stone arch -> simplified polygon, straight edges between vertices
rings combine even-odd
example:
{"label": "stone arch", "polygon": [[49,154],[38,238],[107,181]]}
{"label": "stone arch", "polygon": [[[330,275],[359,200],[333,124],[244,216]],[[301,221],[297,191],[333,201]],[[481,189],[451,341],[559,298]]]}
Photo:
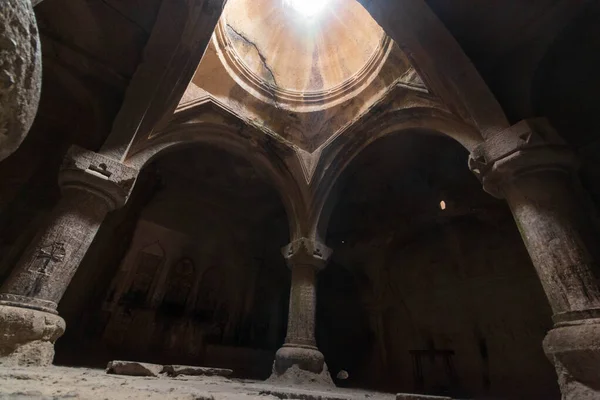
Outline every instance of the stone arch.
{"label": "stone arch", "polygon": [[[478,131],[451,114],[428,108],[408,109],[398,110],[387,114],[381,118],[377,118],[360,127],[360,129],[334,139],[323,152],[315,173],[319,178],[314,189],[314,203],[310,217],[311,235],[321,239],[325,237],[329,218],[336,201],[336,183],[343,172],[352,161],[366,148],[375,141],[382,139],[393,134],[398,134],[404,131],[415,131],[427,134],[445,135],[455,140],[469,151],[473,150],[475,146],[483,141]],[[348,140],[348,134],[352,135],[352,139]]]}
{"label": "stone arch", "polygon": [[167,132],[155,136],[142,148],[131,151],[124,162],[140,170],[157,158],[167,153],[202,144],[214,146],[241,157],[250,162],[257,171],[265,176],[269,182],[273,184],[278,193],[287,213],[290,232],[290,238],[298,237],[302,228],[298,221],[305,220],[306,210],[306,190],[300,186],[296,177],[302,176],[301,167],[292,149],[287,147],[261,132],[240,130],[238,126],[232,127],[220,123],[202,122],[198,122],[174,127]]}
{"label": "stone arch", "polygon": [[[361,331],[370,331],[375,338],[373,348],[364,351],[373,356],[369,371],[376,371],[373,376],[385,376],[385,371],[394,371],[390,382],[400,381],[393,391],[413,391],[420,387],[411,378],[412,359],[410,351],[416,351],[415,357],[432,342],[434,365],[423,369],[426,383],[430,374],[448,385],[448,390],[462,390],[452,376],[457,375],[474,382],[456,360],[466,354],[462,345],[444,343],[445,337],[453,337],[442,318],[427,320],[434,312],[425,311],[428,295],[435,297],[428,282],[449,282],[455,276],[473,277],[491,276],[490,283],[495,282],[494,274],[501,274],[506,264],[520,266],[513,270],[519,282],[519,270],[528,266],[528,259],[505,204],[481,192],[479,183],[467,168],[467,150],[441,131],[408,126],[403,129],[393,130],[372,142],[364,141],[365,149],[342,157],[348,166],[330,186],[340,185],[340,201],[333,210],[328,229],[320,238],[333,252],[329,264],[318,278],[336,282],[340,287],[326,283],[320,287],[316,321],[317,338],[330,338],[318,342],[330,368],[335,374],[341,367],[357,382],[367,376],[355,365],[361,365],[360,350],[364,340],[359,340]],[[540,340],[544,333],[542,328],[529,335],[528,324],[493,316],[486,320],[487,308],[483,299],[474,306],[481,330],[481,338],[492,338],[493,324],[504,325],[509,330],[523,332],[524,348]],[[342,268],[352,273],[360,284],[361,305],[370,319],[364,326],[358,311],[347,317],[336,303],[348,308],[349,300],[340,300],[348,293]],[[527,283],[537,295],[526,312],[540,316],[540,326],[548,315],[542,294],[533,271],[528,270]],[[454,372],[447,375],[426,371],[446,362],[445,356],[456,351]],[[356,332],[344,334],[344,339],[355,338],[354,343],[342,344],[335,339],[341,334],[331,327],[353,326]],[[466,296],[463,301],[447,304],[457,309],[445,315],[460,315],[460,303],[469,308],[472,297]],[[485,243],[502,243],[505,236],[507,241],[494,256]],[[512,248],[516,256],[514,264],[500,255]],[[533,359],[542,371],[545,359],[539,350]],[[437,207],[440,199],[448,200],[448,210],[442,211]],[[344,358],[349,348],[357,357],[353,360]],[[487,249],[473,259],[474,247]],[[547,369],[539,379],[553,379]],[[496,370],[496,359],[492,356],[491,372]],[[465,391],[477,386],[463,382]],[[490,378],[496,387],[497,375],[493,372]],[[486,219],[492,209],[497,217]],[[426,293],[417,301],[416,292]],[[368,128],[366,135],[378,133]],[[501,223],[502,229],[496,229],[495,223]],[[443,393],[427,392],[432,396]],[[489,257],[490,262],[479,262]],[[323,292],[336,290],[337,294]],[[505,334],[499,328],[497,334]],[[510,313],[510,307],[503,309]]]}

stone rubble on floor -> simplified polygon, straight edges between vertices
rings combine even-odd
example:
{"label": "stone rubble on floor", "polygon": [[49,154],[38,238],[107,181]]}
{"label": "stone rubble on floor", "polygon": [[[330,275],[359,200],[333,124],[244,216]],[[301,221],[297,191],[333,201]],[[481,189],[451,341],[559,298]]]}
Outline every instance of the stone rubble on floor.
{"label": "stone rubble on floor", "polygon": [[401,394],[397,394],[396,400],[453,400],[449,397],[430,396],[426,395],[406,394],[405,394],[399,393]]}
{"label": "stone rubble on floor", "polygon": [[138,376],[157,377],[161,374],[165,374],[170,377],[176,377],[181,375],[196,376],[213,376],[228,377],[233,374],[233,370],[217,368],[180,365],[164,365],[131,361],[114,360],[108,363],[106,371],[109,374],[133,376]]}
{"label": "stone rubble on floor", "polygon": [[215,376],[228,377],[233,374],[233,370],[229,369],[216,368],[208,367],[201,367],[181,365],[165,365],[162,372],[167,374],[169,376],[176,377],[180,375],[197,376]]}

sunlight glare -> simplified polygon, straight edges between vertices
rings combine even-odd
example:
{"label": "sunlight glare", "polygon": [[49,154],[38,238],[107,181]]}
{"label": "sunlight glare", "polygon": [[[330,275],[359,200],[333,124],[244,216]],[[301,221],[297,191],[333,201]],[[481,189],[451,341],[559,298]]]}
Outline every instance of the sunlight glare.
{"label": "sunlight glare", "polygon": [[325,8],[328,0],[283,0],[285,5],[293,8],[297,12],[304,16],[309,18],[315,16],[321,12]]}

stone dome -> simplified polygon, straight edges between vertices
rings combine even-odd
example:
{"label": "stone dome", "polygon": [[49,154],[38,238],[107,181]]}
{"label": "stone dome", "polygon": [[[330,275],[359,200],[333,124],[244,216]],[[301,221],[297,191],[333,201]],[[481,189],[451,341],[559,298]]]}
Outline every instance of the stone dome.
{"label": "stone dome", "polygon": [[217,43],[220,55],[229,72],[243,87],[254,95],[267,101],[276,102],[279,106],[297,111],[309,111],[334,105],[355,94],[368,83],[378,70],[387,55],[391,42],[380,27],[356,0],[329,0],[319,13],[311,16],[305,15],[281,0],[229,0],[216,32]]}

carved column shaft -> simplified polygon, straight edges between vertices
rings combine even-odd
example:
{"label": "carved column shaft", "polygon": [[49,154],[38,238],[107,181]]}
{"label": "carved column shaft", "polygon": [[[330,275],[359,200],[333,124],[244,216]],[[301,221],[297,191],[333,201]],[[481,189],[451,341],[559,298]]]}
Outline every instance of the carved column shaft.
{"label": "carved column shaft", "polygon": [[26,250],[0,290],[0,364],[37,365],[49,365],[54,357],[54,343],[65,331],[65,321],[57,315],[56,308],[107,213],[125,203],[137,176],[137,171],[108,158],[73,146],[67,155],[59,174],[59,181],[62,191],[61,199],[50,215],[47,222]]}
{"label": "carved column shaft", "polygon": [[553,311],[554,327],[544,339],[544,350],[556,369],[564,400],[600,399],[600,291],[597,278],[598,266],[591,251],[596,246],[595,227],[591,220],[589,210],[582,198],[575,172],[577,165],[576,158],[545,119],[524,121],[497,135],[489,138],[474,151],[470,159],[470,167],[482,180],[485,190],[497,197],[503,197],[507,200]]}
{"label": "carved column shaft", "polygon": [[578,165],[577,159],[545,119],[525,121],[491,138],[472,154],[470,162],[471,168],[481,176],[485,190],[496,196],[507,200],[520,232],[553,310],[557,322],[566,319],[577,319],[581,317],[572,313],[585,310],[589,311],[600,308],[600,293],[594,272],[597,267],[589,250],[593,239],[592,228],[586,206],[579,196],[580,192],[575,172]]}
{"label": "carved column shaft", "polygon": [[558,168],[554,170],[543,170],[530,172],[517,177],[504,188],[504,194],[521,232],[524,241],[553,310],[555,322],[574,319],[587,318],[585,314],[600,309],[600,291],[593,271],[598,267],[588,249],[587,243],[591,237],[589,230],[589,219],[584,206],[576,197],[575,179],[569,171]]}
{"label": "carved column shaft", "polygon": [[288,329],[284,346],[277,351],[272,379],[284,374],[290,368],[295,366],[309,374],[319,374],[326,384],[333,384],[328,374],[323,355],[316,346],[315,335],[316,295],[316,273],[323,268],[331,254],[331,250],[322,244],[313,240],[302,238],[291,243],[282,249],[283,255],[292,273],[288,321]]}
{"label": "carved column shaft", "polygon": [[52,313],[56,313],[57,305],[63,295],[108,212],[123,205],[136,178],[136,171],[95,153],[78,148],[72,148],[65,159],[59,175],[59,181],[62,191],[61,199],[51,214],[46,224],[25,251],[11,275],[0,290],[0,304],[24,307]]}
{"label": "carved column shaft", "polygon": [[50,216],[48,224],[40,230],[21,258],[13,273],[0,290],[0,304],[20,306],[55,313],[58,304],[84,256],[109,209],[109,205],[102,199],[91,193],[81,189],[67,189],[63,193],[62,197]]}
{"label": "carved column shaft", "polygon": [[316,346],[315,335],[316,293],[316,286],[315,288],[317,268],[312,265],[295,265],[291,267],[292,271],[292,282],[291,286],[290,297],[286,343],[312,346]]}

